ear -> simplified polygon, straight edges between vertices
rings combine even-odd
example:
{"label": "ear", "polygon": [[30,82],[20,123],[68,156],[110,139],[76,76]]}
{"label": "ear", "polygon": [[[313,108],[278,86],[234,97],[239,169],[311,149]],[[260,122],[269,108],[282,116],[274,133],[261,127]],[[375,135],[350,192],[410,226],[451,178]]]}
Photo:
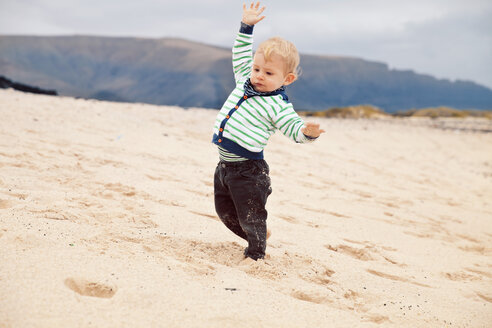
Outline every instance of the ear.
{"label": "ear", "polygon": [[285,85],[285,86],[290,84],[294,82],[297,78],[297,77],[294,73],[290,73],[285,77],[283,85]]}

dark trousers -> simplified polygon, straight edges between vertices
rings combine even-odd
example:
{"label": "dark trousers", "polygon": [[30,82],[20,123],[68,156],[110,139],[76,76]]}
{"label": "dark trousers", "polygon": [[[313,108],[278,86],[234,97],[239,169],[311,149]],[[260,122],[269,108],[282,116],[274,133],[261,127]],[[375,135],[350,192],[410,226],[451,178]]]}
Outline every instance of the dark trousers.
{"label": "dark trousers", "polygon": [[268,164],[263,160],[247,160],[247,161],[231,163],[227,162],[219,162],[216,168],[214,178],[214,196],[216,212],[223,223],[233,232],[240,237],[248,241],[248,246],[245,251],[245,256],[256,260],[265,256],[266,242],[266,227],[267,211],[265,208],[267,197],[272,193]]}

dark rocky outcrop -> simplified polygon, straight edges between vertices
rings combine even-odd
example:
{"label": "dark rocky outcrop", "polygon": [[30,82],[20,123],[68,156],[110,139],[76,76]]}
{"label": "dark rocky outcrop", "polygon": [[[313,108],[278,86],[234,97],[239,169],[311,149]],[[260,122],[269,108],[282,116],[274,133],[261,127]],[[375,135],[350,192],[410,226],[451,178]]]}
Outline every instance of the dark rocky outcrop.
{"label": "dark rocky outcrop", "polygon": [[38,94],[53,95],[57,95],[57,91],[55,90],[48,90],[42,89],[38,87],[15,82],[12,81],[3,76],[0,75],[0,88],[4,89],[11,88],[15,89],[16,90],[25,92]]}

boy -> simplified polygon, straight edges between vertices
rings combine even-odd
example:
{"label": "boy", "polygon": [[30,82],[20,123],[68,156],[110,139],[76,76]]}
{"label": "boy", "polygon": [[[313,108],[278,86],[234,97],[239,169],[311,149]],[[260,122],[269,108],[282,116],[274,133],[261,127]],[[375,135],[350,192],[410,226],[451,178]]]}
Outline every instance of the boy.
{"label": "boy", "polygon": [[267,212],[265,208],[267,198],[272,192],[270,182],[268,165],[263,159],[263,150],[269,138],[277,129],[295,142],[302,143],[315,140],[324,130],[320,129],[318,124],[304,123],[294,110],[285,93],[285,87],[295,81],[298,75],[299,56],[293,44],[280,38],[272,38],[261,44],[253,58],[252,47],[252,34],[254,25],[266,17],[260,15],[266,7],[259,8],[260,2],[247,7],[243,4],[243,14],[240,31],[236,38],[233,49],[233,64],[236,86],[224,104],[217,117],[214,128],[213,142],[218,146],[220,161],[216,168],[214,178],[214,197],[217,214],[226,227],[242,238],[248,241],[248,246],[244,252],[247,262],[264,258],[266,246],[267,230],[266,226]]}

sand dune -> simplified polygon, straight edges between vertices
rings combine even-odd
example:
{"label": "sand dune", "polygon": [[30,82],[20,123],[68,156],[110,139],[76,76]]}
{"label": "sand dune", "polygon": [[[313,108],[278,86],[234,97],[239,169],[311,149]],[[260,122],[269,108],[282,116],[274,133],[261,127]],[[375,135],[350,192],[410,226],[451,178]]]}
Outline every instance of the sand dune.
{"label": "sand dune", "polygon": [[442,130],[420,121],[399,119],[369,120],[315,119],[328,131],[317,143],[298,146],[279,134],[273,137],[265,151],[271,170],[273,192],[267,205],[272,236],[268,241],[267,258],[248,267],[238,266],[246,242],[234,236],[219,222],[214,210],[212,178],[218,155],[210,140],[215,111],[65,98],[25,94],[9,90],[0,90],[0,327],[423,327],[489,327],[492,320],[492,134],[450,129]]}

